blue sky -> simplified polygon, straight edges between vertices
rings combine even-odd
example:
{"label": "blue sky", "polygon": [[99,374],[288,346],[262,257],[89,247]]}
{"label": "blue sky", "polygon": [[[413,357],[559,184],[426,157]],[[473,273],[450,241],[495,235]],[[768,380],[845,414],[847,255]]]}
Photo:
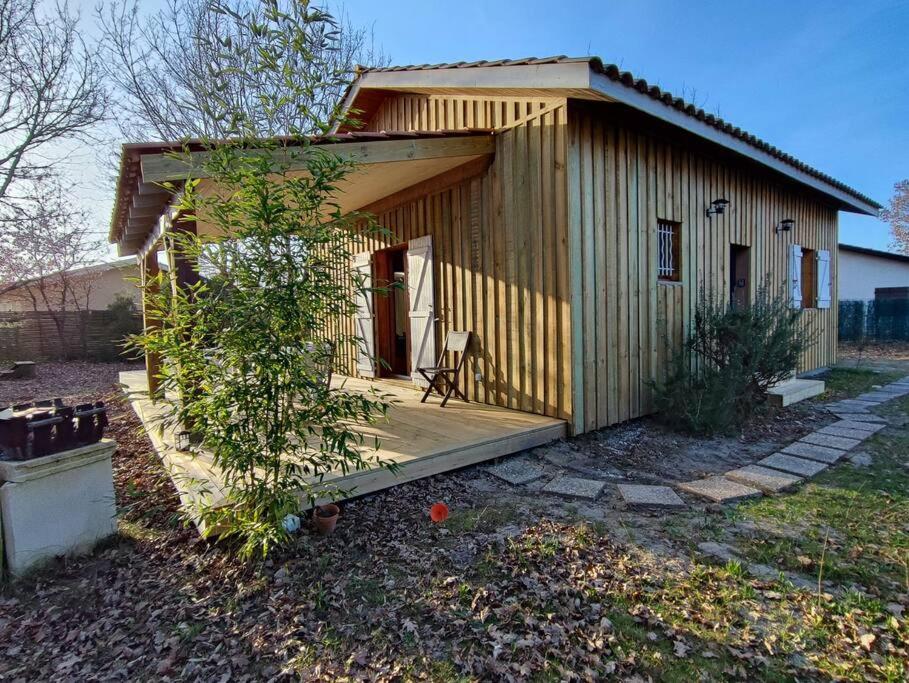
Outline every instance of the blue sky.
{"label": "blue sky", "polygon": [[[354,24],[373,27],[375,39],[396,64],[555,55],[597,55],[694,102],[886,205],[895,182],[909,176],[909,0],[728,2],[647,0],[567,2],[463,0],[459,2],[346,0],[343,6]],[[884,250],[889,242],[889,227],[875,218],[840,213],[840,241]],[[107,218],[112,189],[99,196],[100,217]],[[83,17],[90,21],[94,0],[82,0]]]}
{"label": "blue sky", "polygon": [[[457,3],[347,0],[345,7],[353,22],[373,27],[376,40],[397,64],[557,55],[597,55],[678,94],[694,98],[698,104],[886,205],[896,181],[909,176],[909,4],[906,0],[717,2],[641,0],[555,3],[526,0],[519,2],[463,0]],[[841,242],[883,249],[889,242],[889,227],[874,218],[840,213]]]}

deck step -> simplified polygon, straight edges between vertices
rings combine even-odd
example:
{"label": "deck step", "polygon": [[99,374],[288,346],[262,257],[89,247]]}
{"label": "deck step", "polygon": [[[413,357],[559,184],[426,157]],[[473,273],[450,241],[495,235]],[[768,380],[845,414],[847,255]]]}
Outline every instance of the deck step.
{"label": "deck step", "polygon": [[785,407],[793,404],[819,395],[823,393],[825,389],[825,383],[820,380],[802,379],[794,378],[778,384],[768,390],[770,404],[777,407]]}

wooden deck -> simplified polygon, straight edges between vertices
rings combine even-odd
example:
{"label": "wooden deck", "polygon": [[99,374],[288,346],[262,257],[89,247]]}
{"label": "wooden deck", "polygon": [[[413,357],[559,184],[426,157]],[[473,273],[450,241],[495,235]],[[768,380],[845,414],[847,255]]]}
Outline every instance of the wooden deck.
{"label": "wooden deck", "polygon": [[[393,400],[387,420],[361,428],[362,433],[379,438],[379,448],[375,453],[382,461],[394,461],[400,468],[394,474],[385,468],[376,468],[343,475],[326,476],[325,480],[357,496],[510,454],[550,442],[566,435],[567,423],[562,420],[489,405],[452,400],[442,409],[438,396],[420,404],[421,393],[404,381],[371,381],[337,376],[332,384],[348,391],[366,391],[373,386]],[[222,496],[221,480],[209,457],[176,451],[172,437],[160,426],[161,407],[148,400],[145,371],[121,372],[120,380],[135,411],[143,422],[156,450],[169,472],[184,504],[191,504],[204,496],[216,503]]]}

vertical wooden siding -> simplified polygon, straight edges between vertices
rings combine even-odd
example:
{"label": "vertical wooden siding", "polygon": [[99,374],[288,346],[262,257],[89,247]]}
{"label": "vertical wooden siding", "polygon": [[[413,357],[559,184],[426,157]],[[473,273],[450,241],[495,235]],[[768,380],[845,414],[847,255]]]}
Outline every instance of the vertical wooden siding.
{"label": "vertical wooden siding", "polygon": [[[433,239],[437,349],[449,330],[471,330],[478,339],[461,379],[469,399],[561,418],[571,419],[571,323],[569,306],[566,155],[567,151],[567,113],[564,99],[554,105],[552,101],[516,100],[474,103],[491,118],[471,116],[454,120],[454,127],[498,125],[499,121],[522,122],[497,136],[495,160],[486,172],[390,209],[381,208],[375,215],[390,236],[362,238],[364,250],[373,251],[429,234]],[[419,126],[453,127],[447,119],[426,118],[408,105],[409,97],[390,101],[376,117],[390,116],[396,106],[416,117],[393,127],[409,129]],[[342,360],[342,370],[353,374],[356,360],[348,354]],[[374,120],[368,127],[373,129],[392,128]],[[344,321],[345,332],[352,333],[352,321]]]}
{"label": "vertical wooden siding", "polygon": [[396,94],[384,100],[364,129],[371,131],[455,130],[470,128],[499,128],[512,125],[534,112],[555,105],[564,104],[564,98],[520,98],[434,95],[418,94]]}
{"label": "vertical wooden siding", "polygon": [[[832,252],[832,308],[805,310],[802,323],[813,330],[818,338],[803,356],[799,371],[822,367],[835,361],[837,313],[836,273],[837,211],[806,192],[747,166],[713,159],[680,142],[670,142],[612,119],[608,107],[571,107],[569,117],[569,233],[577,245],[572,263],[580,265],[573,281],[575,431],[586,431],[651,412],[651,381],[657,378],[673,347],[679,344],[700,295],[712,289],[719,297],[728,297],[729,244],[749,245],[752,292],[766,274],[770,284],[782,292],[787,275],[788,246],[792,243]],[[656,224],[658,218],[682,223],[681,283],[672,285],[657,284]],[[705,207],[720,196],[732,202],[724,215],[706,218]],[[783,218],[795,219],[793,231],[777,235],[773,228]]]}

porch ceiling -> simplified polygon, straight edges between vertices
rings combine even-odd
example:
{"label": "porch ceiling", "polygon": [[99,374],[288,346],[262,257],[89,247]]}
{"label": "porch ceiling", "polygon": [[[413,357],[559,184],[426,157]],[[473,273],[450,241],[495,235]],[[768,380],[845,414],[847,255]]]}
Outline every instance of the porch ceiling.
{"label": "porch ceiling", "polygon": [[[490,130],[420,133],[348,133],[317,140],[313,143],[357,164],[356,170],[340,185],[335,199],[344,212],[354,211],[390,195],[475,160],[494,154],[494,141]],[[207,186],[203,166],[205,152],[197,141],[180,145],[176,143],[124,145],[114,211],[111,222],[110,241],[117,244],[121,256],[141,254],[169,225],[173,217],[169,209],[174,194],[187,177],[202,178],[202,190]],[[174,156],[175,151],[189,148],[189,161]],[[201,234],[212,233],[210,226],[199,225]]]}

